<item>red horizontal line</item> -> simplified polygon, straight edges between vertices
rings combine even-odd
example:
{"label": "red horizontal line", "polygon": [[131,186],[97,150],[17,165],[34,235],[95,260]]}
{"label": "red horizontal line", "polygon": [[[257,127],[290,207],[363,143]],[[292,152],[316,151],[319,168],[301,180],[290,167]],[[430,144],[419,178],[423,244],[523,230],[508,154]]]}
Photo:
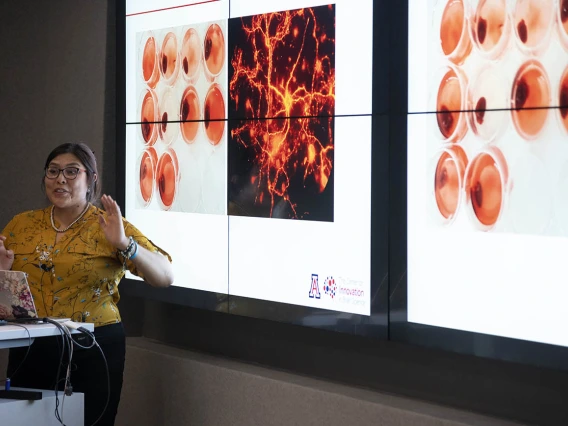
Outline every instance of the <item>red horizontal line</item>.
{"label": "red horizontal line", "polygon": [[222,1],[220,0],[205,0],[200,2],[182,5],[159,9],[147,11],[140,12],[126,15],[127,17],[132,16],[151,13],[159,12],[167,10],[172,10],[174,9],[186,7],[198,5],[215,2]]}

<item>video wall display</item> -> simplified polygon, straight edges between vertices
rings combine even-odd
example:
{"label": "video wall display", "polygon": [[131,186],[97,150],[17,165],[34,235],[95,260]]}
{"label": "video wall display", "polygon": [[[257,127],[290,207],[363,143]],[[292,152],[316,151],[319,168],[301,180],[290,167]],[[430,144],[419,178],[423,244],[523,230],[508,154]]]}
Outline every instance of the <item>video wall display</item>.
{"label": "video wall display", "polygon": [[412,322],[566,346],[568,338],[564,330],[568,315],[561,303],[568,294],[562,278],[567,271],[564,255],[568,249],[568,7],[563,0],[409,0],[408,226],[408,320]]}
{"label": "video wall display", "polygon": [[370,315],[371,144],[372,74],[372,0],[362,0],[356,9],[347,1],[272,0],[150,1],[126,0],[126,118],[125,217],[173,256],[176,286],[277,302]]}

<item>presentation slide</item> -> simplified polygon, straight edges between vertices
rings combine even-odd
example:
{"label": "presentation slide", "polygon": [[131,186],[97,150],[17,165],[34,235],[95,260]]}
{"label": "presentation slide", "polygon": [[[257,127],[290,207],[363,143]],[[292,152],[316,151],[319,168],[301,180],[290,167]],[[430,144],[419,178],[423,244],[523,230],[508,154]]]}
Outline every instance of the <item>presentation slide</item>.
{"label": "presentation slide", "polygon": [[411,0],[409,6],[408,224],[408,320],[412,322],[558,345],[568,346],[568,311],[564,307],[568,289],[564,282],[568,269],[565,259],[568,249],[568,6],[565,1],[543,0]]}
{"label": "presentation slide", "polygon": [[372,52],[372,0],[362,0],[355,7],[347,0],[329,1],[305,0],[215,0],[187,2],[127,1],[126,70],[126,218],[161,244],[173,256],[177,286],[370,316],[370,283]]}

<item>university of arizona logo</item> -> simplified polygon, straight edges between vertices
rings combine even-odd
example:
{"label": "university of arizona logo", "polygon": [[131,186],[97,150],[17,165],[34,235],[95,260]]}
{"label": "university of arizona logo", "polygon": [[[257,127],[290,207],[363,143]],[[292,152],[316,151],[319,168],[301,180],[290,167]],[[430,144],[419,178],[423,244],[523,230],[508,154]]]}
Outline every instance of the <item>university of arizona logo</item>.
{"label": "university of arizona logo", "polygon": [[311,277],[311,284],[309,293],[309,297],[312,298],[320,299],[321,298],[320,289],[319,291],[318,275],[316,274],[312,274]]}
{"label": "university of arizona logo", "polygon": [[337,286],[335,281],[333,277],[327,277],[325,281],[324,282],[324,286],[323,286],[325,294],[329,296],[333,299],[334,298],[336,294]]}

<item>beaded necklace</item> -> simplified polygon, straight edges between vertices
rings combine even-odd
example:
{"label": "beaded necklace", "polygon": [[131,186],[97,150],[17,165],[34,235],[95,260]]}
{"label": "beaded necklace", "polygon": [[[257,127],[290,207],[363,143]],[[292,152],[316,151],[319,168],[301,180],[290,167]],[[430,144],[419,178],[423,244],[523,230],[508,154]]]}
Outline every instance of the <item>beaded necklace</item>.
{"label": "beaded necklace", "polygon": [[51,213],[51,224],[53,229],[58,233],[63,233],[70,229],[73,225],[81,219],[87,211],[91,203],[87,203],[86,207],[78,217],[66,227],[64,229],[60,229],[55,226],[54,219],[54,206],[52,206]]}

